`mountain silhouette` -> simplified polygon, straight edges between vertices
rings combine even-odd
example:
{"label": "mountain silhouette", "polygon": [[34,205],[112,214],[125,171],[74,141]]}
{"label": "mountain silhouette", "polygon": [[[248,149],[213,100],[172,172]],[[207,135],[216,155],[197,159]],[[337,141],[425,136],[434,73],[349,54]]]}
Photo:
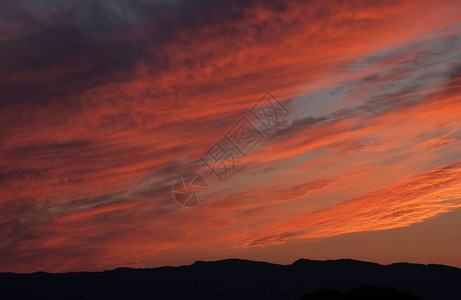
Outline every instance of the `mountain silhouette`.
{"label": "mountain silhouette", "polygon": [[[282,265],[238,259],[229,259],[218,261],[207,262],[199,261],[187,266],[141,269],[119,268],[114,270],[101,272],[83,272],[54,274],[41,272],[26,274],[0,273],[0,298],[5,299],[198,299],[202,300],[213,299],[289,299],[297,300],[319,290],[336,290],[340,297],[353,296],[353,292],[372,292],[369,287],[366,291],[364,286],[373,287],[392,288],[405,293],[410,293],[424,300],[461,299],[459,285],[461,281],[461,269],[440,265],[427,265],[403,263],[384,265],[347,259],[322,261],[301,259],[289,265]],[[365,296],[361,298],[339,298],[340,299],[384,299]],[[401,299],[391,296],[385,299]]]}

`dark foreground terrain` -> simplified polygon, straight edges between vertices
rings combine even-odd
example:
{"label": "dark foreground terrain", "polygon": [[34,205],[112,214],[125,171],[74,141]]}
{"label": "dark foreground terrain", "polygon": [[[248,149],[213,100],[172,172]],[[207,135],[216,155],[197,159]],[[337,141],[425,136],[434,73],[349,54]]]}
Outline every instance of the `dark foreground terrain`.
{"label": "dark foreground terrain", "polygon": [[[121,268],[110,271],[52,274],[40,272],[31,274],[0,273],[0,299],[198,299],[202,300],[211,299],[266,299],[324,299],[425,299],[430,300],[461,299],[461,269],[439,265],[425,265],[402,263],[386,265],[351,260],[317,261],[301,259],[290,265],[282,265],[234,259],[209,262],[197,262],[189,266],[156,268],[152,269],[135,269]],[[381,298],[370,295],[379,294]]]}
{"label": "dark foreground terrain", "polygon": [[388,288],[363,286],[346,292],[341,292],[336,290],[328,289],[321,289],[303,296],[298,300],[421,300],[421,298],[409,293],[396,290],[396,289],[388,287]]}

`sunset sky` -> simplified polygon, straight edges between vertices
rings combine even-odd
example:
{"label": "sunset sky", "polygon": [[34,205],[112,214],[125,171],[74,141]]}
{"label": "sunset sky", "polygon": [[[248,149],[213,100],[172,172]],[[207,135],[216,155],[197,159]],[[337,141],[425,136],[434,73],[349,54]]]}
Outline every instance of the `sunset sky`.
{"label": "sunset sky", "polygon": [[[461,267],[461,70],[461,0],[390,0],[274,0],[270,1],[212,0],[10,0],[0,1],[0,272],[54,272],[107,270],[119,267],[138,268],[190,264],[197,260],[215,260],[233,257],[287,264],[299,258],[322,259],[352,258],[383,263],[399,262],[438,263]],[[263,137],[245,156],[235,158],[234,167],[221,182],[200,165],[200,158],[220,140],[264,96],[268,90],[288,112],[282,121],[269,130],[250,118]],[[171,192],[179,175],[201,173],[209,189],[202,204],[191,208],[179,205]]]}

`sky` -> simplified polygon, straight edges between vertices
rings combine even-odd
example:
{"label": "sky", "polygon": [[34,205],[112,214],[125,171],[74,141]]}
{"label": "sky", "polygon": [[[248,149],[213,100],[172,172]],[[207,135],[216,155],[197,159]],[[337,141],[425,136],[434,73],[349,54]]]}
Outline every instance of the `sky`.
{"label": "sky", "polygon": [[[457,0],[310,0],[243,1],[239,0],[96,0],[8,0],[0,2],[0,272],[48,272],[95,271],[126,267],[140,268],[189,264],[197,260],[240,258],[288,264],[300,258],[321,259],[351,258],[384,263],[400,262],[437,263],[461,267],[461,38],[461,1]],[[179,195],[188,195],[188,204]]]}

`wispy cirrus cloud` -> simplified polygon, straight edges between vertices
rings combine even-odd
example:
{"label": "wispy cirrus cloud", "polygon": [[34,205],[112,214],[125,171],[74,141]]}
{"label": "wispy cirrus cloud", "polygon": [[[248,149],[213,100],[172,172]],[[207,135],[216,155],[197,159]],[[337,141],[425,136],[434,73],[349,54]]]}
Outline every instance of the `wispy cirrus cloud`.
{"label": "wispy cirrus cloud", "polygon": [[270,235],[251,238],[250,245],[270,244],[283,242],[290,238],[311,238],[328,237],[341,234],[361,231],[382,230],[406,226],[426,220],[442,213],[451,211],[461,206],[460,181],[460,163],[456,162],[394,184],[388,187],[342,203],[326,209],[310,213],[300,217],[292,219],[279,227],[270,231]]}

